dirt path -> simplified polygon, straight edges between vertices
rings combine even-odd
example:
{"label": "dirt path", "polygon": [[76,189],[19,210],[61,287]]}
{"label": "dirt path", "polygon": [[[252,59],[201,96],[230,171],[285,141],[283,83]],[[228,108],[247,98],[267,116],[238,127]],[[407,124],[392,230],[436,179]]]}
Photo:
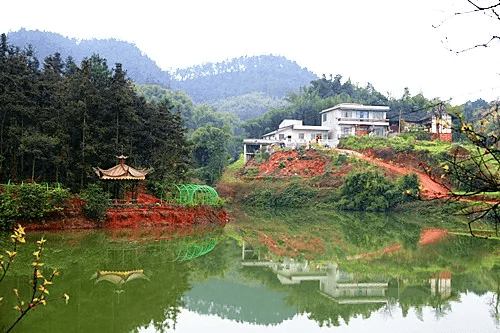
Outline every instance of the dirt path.
{"label": "dirt path", "polygon": [[[426,229],[421,231],[421,235],[418,246],[424,246],[436,243],[440,241],[445,238],[448,234],[448,230],[434,229]],[[400,250],[403,248],[401,244],[393,244],[395,245],[388,246],[381,250],[373,252],[361,254],[354,256],[346,258],[349,260],[361,259],[366,258],[373,257]]]}
{"label": "dirt path", "polygon": [[341,150],[341,152],[350,155],[355,156],[361,159],[378,165],[397,174],[404,175],[412,173],[416,173],[419,177],[420,183],[422,187],[421,194],[424,197],[430,199],[441,198],[445,198],[449,197],[449,193],[448,189],[444,186],[431,179],[428,175],[423,172],[405,166],[387,162],[380,159],[375,158],[364,155],[358,152],[353,151],[349,150]]}

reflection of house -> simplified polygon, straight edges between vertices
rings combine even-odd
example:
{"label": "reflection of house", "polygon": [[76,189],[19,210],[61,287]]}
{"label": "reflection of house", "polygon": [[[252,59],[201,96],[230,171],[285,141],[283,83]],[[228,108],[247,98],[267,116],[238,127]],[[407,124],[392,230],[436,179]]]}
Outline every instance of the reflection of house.
{"label": "reflection of house", "polygon": [[373,106],[350,103],[343,103],[321,111],[321,126],[309,126],[303,125],[303,120],[284,119],[277,130],[264,134],[262,139],[244,139],[244,152],[245,162],[259,150],[270,145],[285,146],[290,146],[294,147],[304,145],[313,142],[327,144],[331,146],[336,146],[341,137],[352,135],[386,135],[388,131],[389,125],[386,115],[389,110],[389,106]]}
{"label": "reflection of house", "polygon": [[254,266],[267,267],[271,269],[275,272],[280,283],[288,285],[293,284],[299,284],[304,281],[319,281],[319,291],[322,295],[331,299],[340,304],[371,303],[387,303],[386,293],[388,289],[388,283],[381,279],[370,279],[373,281],[365,281],[361,282],[355,275],[340,271],[336,263],[332,263],[323,268],[310,267],[307,262],[297,262],[292,259],[288,259],[281,263],[265,261],[243,261],[242,266]]}
{"label": "reflection of house", "polygon": [[430,280],[430,289],[432,297],[437,295],[444,299],[451,297],[451,280],[452,276],[450,272],[446,271],[443,271],[438,274],[434,274]]}

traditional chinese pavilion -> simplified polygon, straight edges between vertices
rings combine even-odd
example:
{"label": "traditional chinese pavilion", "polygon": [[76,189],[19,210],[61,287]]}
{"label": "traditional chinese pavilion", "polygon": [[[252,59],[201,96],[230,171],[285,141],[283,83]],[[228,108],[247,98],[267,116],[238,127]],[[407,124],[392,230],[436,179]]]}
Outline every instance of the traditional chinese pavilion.
{"label": "traditional chinese pavilion", "polygon": [[139,185],[146,179],[146,175],[152,171],[150,170],[140,169],[136,169],[125,164],[126,155],[116,156],[120,161],[118,165],[106,170],[99,168],[96,169],[96,173],[101,181],[102,179],[108,191],[112,195],[112,199],[116,202],[121,203],[126,203],[128,202],[133,203],[137,201]]}

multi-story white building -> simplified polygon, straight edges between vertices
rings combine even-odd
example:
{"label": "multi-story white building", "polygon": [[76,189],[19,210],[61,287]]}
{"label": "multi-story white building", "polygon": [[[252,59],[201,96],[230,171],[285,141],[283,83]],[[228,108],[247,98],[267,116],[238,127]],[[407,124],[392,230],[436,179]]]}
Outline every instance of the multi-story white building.
{"label": "multi-story white building", "polygon": [[364,135],[379,135],[384,136],[388,133],[389,123],[387,116],[388,106],[374,106],[351,103],[343,103],[322,111],[321,112],[322,127],[327,127],[330,129],[328,134],[329,139],[337,142],[342,137],[353,135],[359,136]]}
{"label": "multi-story white building", "polygon": [[264,134],[262,139],[245,139],[244,151],[245,161],[265,146],[275,145],[284,146],[296,146],[305,145],[311,142],[327,144],[332,147],[336,146],[340,138],[351,135],[378,135],[385,136],[389,128],[389,121],[387,117],[388,106],[373,106],[350,103],[342,103],[331,108],[321,111],[321,126],[308,126],[304,125],[302,120],[284,119],[277,130]]}

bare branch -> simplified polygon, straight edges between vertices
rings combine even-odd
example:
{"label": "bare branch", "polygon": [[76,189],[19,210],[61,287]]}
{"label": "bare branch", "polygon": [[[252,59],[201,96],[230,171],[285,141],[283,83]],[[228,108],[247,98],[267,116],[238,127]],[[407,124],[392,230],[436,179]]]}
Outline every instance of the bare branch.
{"label": "bare branch", "polygon": [[477,9],[473,11],[484,11],[488,10],[493,9],[500,6],[500,2],[499,2],[496,4],[490,6],[484,7],[482,7],[478,5],[474,2],[470,0],[466,0]]}
{"label": "bare branch", "polygon": [[[483,44],[478,44],[466,49],[464,49],[460,51],[453,51],[457,53],[457,54],[460,53],[466,52],[472,50],[476,48],[480,48],[482,47],[486,48],[490,46],[489,44],[494,40],[499,39],[500,41],[500,36],[492,36],[490,40],[487,42]],[[452,51],[451,48],[450,51]]]}

